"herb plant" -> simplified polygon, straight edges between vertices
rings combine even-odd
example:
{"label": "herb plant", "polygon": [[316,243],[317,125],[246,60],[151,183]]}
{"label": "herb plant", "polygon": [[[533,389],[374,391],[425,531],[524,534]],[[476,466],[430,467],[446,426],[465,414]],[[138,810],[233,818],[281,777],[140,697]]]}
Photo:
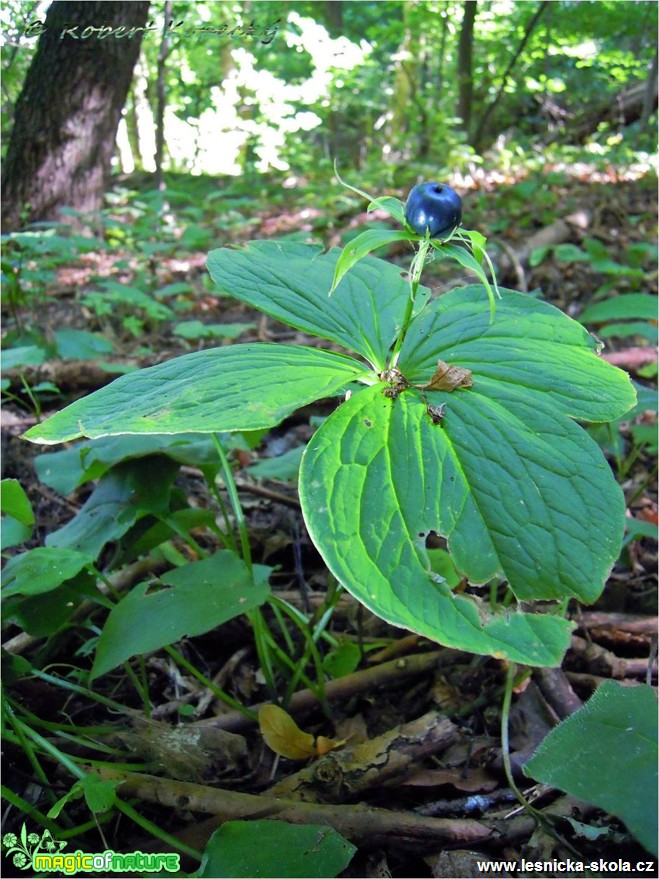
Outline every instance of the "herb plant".
{"label": "herb plant", "polygon": [[[419,234],[405,224],[404,205],[395,198],[372,199],[403,226],[402,231],[368,230],[339,253],[292,242],[258,241],[209,253],[208,270],[218,288],[278,320],[346,349],[350,354],[313,347],[249,343],[196,352],[120,378],[28,431],[25,438],[43,443],[134,434],[218,433],[272,428],[305,404],[334,395],[343,399],[311,439],[300,468],[300,498],[309,533],[334,576],[354,595],[379,616],[452,647],[535,666],[558,665],[568,645],[571,625],[563,616],[570,597],[589,604],[598,597],[622,544],[625,511],[622,493],[599,447],[575,421],[604,422],[618,418],[634,405],[635,392],[626,374],[600,359],[598,343],[584,328],[554,307],[511,290],[498,290],[485,274],[485,239],[480,233],[451,228],[446,239]],[[476,274],[481,284],[454,289],[437,299],[419,282],[429,257],[452,258]],[[452,586],[433,570],[425,542],[432,532],[445,538],[462,583]],[[397,240],[410,241],[417,250],[406,278],[392,265],[368,255],[373,249]]]}

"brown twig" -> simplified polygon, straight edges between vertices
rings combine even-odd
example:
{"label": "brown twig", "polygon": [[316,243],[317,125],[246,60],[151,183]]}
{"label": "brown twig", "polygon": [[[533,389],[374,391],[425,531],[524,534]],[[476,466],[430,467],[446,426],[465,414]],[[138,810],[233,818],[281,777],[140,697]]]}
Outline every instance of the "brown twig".
{"label": "brown twig", "polygon": [[395,812],[363,805],[322,805],[248,794],[191,783],[104,768],[99,768],[100,779],[119,781],[119,790],[122,795],[161,805],[167,808],[215,815],[214,825],[237,819],[274,819],[296,824],[323,824],[332,826],[341,834],[357,843],[366,843],[370,846],[410,846],[416,849],[435,850],[444,844],[480,845],[527,838],[535,827],[535,819],[524,814],[511,820],[491,818],[479,820],[433,818],[405,812]]}
{"label": "brown twig", "polygon": [[457,727],[436,710],[370,740],[329,753],[309,766],[285,778],[272,787],[268,793],[281,798],[302,799],[306,802],[344,802],[362,796],[375,786],[382,787],[397,783],[414,768],[414,764],[428,756],[442,752],[457,740]]}
{"label": "brown twig", "polygon": [[[391,686],[407,679],[432,670],[439,664],[441,660],[452,653],[448,648],[428,653],[417,654],[397,659],[372,668],[367,668],[325,684],[325,697],[328,702],[345,701],[351,696],[382,686]],[[201,725],[211,725],[236,732],[252,725],[256,722],[238,712],[230,712],[216,717],[197,721]],[[316,694],[310,690],[303,690],[294,694],[287,709],[292,714],[302,714],[316,708],[321,704]],[[250,707],[254,712],[258,712],[260,705]]]}

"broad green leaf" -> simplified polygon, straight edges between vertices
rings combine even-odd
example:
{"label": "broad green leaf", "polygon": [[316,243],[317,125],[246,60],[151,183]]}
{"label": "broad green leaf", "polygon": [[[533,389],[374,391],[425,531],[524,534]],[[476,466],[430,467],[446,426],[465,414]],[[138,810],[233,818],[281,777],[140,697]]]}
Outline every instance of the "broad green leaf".
{"label": "broad green leaf", "polygon": [[384,229],[370,229],[360,234],[349,242],[343,249],[336,265],[331,287],[329,291],[330,296],[349,270],[366,256],[378,248],[398,240],[409,240],[409,233]]}
{"label": "broad green leaf", "polygon": [[57,356],[63,359],[72,359],[76,360],[95,359],[103,355],[107,355],[113,353],[113,346],[106,338],[98,333],[94,333],[68,328],[63,328],[55,332],[55,343]]}
{"label": "broad green leaf", "polygon": [[3,599],[15,594],[36,595],[55,589],[64,582],[73,578],[88,564],[93,560],[90,556],[69,548],[37,547],[9,560],[4,568],[2,594]]}
{"label": "broad green leaf", "polygon": [[[499,573],[507,577],[520,598],[562,597],[601,589],[602,570],[613,564],[606,551],[604,561],[596,555],[600,540],[612,544],[613,538],[599,530],[584,537],[584,521],[575,526],[572,514],[588,506],[590,519],[599,525],[599,509],[619,510],[613,527],[622,533],[624,517],[621,494],[594,442],[566,417],[556,438],[543,436],[556,422],[551,410],[538,413],[528,402],[522,414],[512,415],[471,390],[432,395],[449,399],[443,425],[433,424],[417,391],[404,391],[395,401],[382,395],[382,385],[354,393],[315,433],[303,457],[300,476],[300,497],[309,532],[333,574],[356,597],[382,618],[459,649],[491,654],[532,665],[558,665],[569,641],[570,624],[556,617],[508,612],[490,615],[487,605],[475,597],[453,593],[448,585],[432,574],[424,540],[431,530],[445,536],[457,568],[474,583],[482,583]],[[481,439],[466,450],[464,444],[481,418],[491,419],[485,444]],[[578,466],[567,469],[554,465],[555,458],[570,461],[579,453]],[[584,449],[597,457],[580,476]],[[538,414],[534,425],[515,435],[532,412]],[[513,404],[525,404],[521,394]],[[545,497],[537,491],[545,483]]]}
{"label": "broad green leaf", "polygon": [[613,320],[638,319],[657,320],[658,302],[657,297],[653,295],[640,293],[626,293],[610,298],[604,301],[592,304],[585,308],[579,318],[582,323],[602,323]]}
{"label": "broad green leaf", "polygon": [[[497,306],[496,320],[490,325],[482,287],[467,287],[457,289],[429,303],[424,311],[413,320],[401,352],[399,368],[411,384],[426,384],[433,374],[439,358],[451,365],[467,368],[473,371],[474,390],[488,394],[499,392],[487,389],[510,387],[526,393],[529,401],[541,399],[551,403],[556,412],[589,421],[609,421],[624,415],[635,403],[635,392],[627,374],[597,357],[599,343],[579,324],[551,305],[510,290],[502,290],[502,297]],[[493,380],[489,385],[482,382],[485,378]]]}
{"label": "broad green leaf", "polygon": [[351,358],[316,349],[256,343],[223,347],[197,352],[121,377],[87,397],[77,401],[41,424],[30,429],[24,436],[31,441],[52,444],[83,436],[91,438],[124,434],[173,434],[252,430],[274,426],[296,409],[320,398],[336,394],[365,373],[364,366]]}
{"label": "broad green leaf", "polygon": [[33,530],[32,526],[27,526],[10,516],[2,516],[2,525],[0,541],[0,549],[3,550],[19,545],[27,541],[31,537]]}
{"label": "broad green leaf", "polygon": [[605,681],[585,705],[550,732],[524,767],[524,772],[536,780],[556,787],[574,796],[592,803],[621,818],[638,841],[654,855],[658,855],[657,834],[658,813],[657,804],[657,697],[650,686],[624,687],[614,681]]}
{"label": "broad green leaf", "polygon": [[577,246],[569,243],[565,244],[558,244],[552,250],[557,261],[562,262],[577,262],[590,261],[591,257],[583,250]]}
{"label": "broad green leaf", "polygon": [[98,596],[95,577],[83,570],[72,578],[45,592],[24,597],[16,595],[3,603],[3,615],[6,620],[14,620],[29,634],[36,637],[48,637],[66,625],[83,601]]}
{"label": "broad green leaf", "polygon": [[276,457],[264,458],[251,464],[247,467],[247,471],[252,477],[290,481],[297,481],[300,462],[304,450],[304,446],[299,446],[284,453]]}
{"label": "broad green leaf", "polygon": [[649,321],[625,321],[608,323],[604,326],[597,329],[597,333],[598,337],[604,340],[614,337],[621,338],[628,338],[632,336],[639,336],[643,337],[649,341],[656,343],[658,338],[658,329],[656,324]]}
{"label": "broad green leaf", "polygon": [[91,678],[97,678],[134,655],[153,651],[187,637],[203,634],[233,618],[263,604],[270,592],[267,580],[271,569],[263,566],[254,566],[254,578],[250,575],[244,562],[234,553],[222,550],[205,560],[188,564],[163,576],[162,581],[168,588],[154,590],[147,584],[138,585],[115,606],[108,617],[99,640]]}
{"label": "broad green leaf", "polygon": [[178,472],[179,466],[164,456],[155,456],[139,461],[130,461],[120,464],[104,475],[77,515],[64,526],[48,535],[46,542],[47,546],[74,549],[91,558],[96,558],[104,546],[110,541],[116,540],[126,533],[136,521],[148,512],[157,515],[164,515],[168,509],[171,486]]}
{"label": "broad green leaf", "polygon": [[357,849],[332,828],[324,825],[300,825],[271,820],[256,820],[252,821],[228,821],[213,833],[208,843],[197,876],[212,879],[234,879],[275,876],[287,878],[304,877],[311,879],[333,879],[347,867]]}
{"label": "broad green leaf", "polygon": [[[329,299],[328,292],[332,286],[335,268],[342,252],[338,248],[322,255],[319,248],[290,242],[255,241],[243,248],[214,250],[209,255],[207,265],[214,282],[224,291],[277,319],[298,329],[326,338],[360,354],[379,371],[384,370],[387,354],[401,325],[409,295],[409,287],[399,268],[372,257],[363,258],[345,277]],[[428,295],[428,290],[420,289],[422,299]]]}
{"label": "broad green leaf", "polygon": [[[94,479],[99,479],[113,466],[123,461],[161,453],[182,464],[202,468],[214,467],[219,470],[220,464],[212,437],[193,433],[172,435],[125,435],[78,443],[74,447],[37,456],[34,460],[34,467],[40,481],[64,495],[70,494],[76,487]],[[242,434],[222,434],[221,440],[225,448],[250,448]]]}
{"label": "broad green leaf", "polygon": [[38,365],[44,362],[48,354],[43,348],[33,345],[7,349],[2,352],[2,367],[4,371],[31,365]]}
{"label": "broad green leaf", "polygon": [[198,320],[180,322],[173,331],[175,335],[188,339],[194,340],[202,338],[235,339],[249,330],[255,328],[255,324],[249,323],[205,324]]}
{"label": "broad green leaf", "polygon": [[26,494],[19,481],[15,479],[3,479],[0,483],[2,513],[15,519],[24,525],[29,526],[34,525],[35,519],[31,504]]}

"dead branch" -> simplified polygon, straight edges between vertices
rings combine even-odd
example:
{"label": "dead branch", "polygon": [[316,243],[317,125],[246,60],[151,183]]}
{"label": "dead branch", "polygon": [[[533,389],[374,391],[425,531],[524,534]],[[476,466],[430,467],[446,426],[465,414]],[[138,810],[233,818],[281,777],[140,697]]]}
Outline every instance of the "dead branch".
{"label": "dead branch", "polygon": [[371,846],[410,846],[417,850],[432,851],[445,844],[470,846],[506,843],[528,837],[536,825],[534,817],[523,815],[507,820],[502,818],[472,819],[431,818],[410,812],[395,812],[363,805],[323,805],[242,793],[191,783],[104,768],[97,770],[102,780],[120,780],[119,790],[122,795],[157,804],[167,808],[215,815],[215,825],[238,819],[275,819],[297,824],[323,824],[331,826],[348,839]]}
{"label": "dead branch", "polygon": [[408,776],[415,763],[433,754],[443,751],[457,740],[457,727],[438,712],[432,711],[411,722],[397,727],[373,739],[329,753],[309,766],[277,783],[268,791],[269,795],[315,803],[344,802],[360,797],[373,788],[391,786]]}

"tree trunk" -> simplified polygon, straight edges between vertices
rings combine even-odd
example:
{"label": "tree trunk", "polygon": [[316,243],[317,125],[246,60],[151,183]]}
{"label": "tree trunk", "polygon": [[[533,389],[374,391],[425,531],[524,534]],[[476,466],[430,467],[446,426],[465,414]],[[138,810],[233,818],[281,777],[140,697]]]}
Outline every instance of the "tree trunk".
{"label": "tree trunk", "polygon": [[156,180],[156,187],[160,190],[164,189],[164,179],[162,166],[165,140],[165,133],[166,81],[166,63],[169,52],[169,32],[168,25],[172,12],[172,0],[165,0],[164,11],[164,26],[157,63],[157,75],[156,90],[157,98],[156,121],[156,148],[155,152]]}
{"label": "tree trunk", "polygon": [[326,0],[324,7],[325,21],[329,35],[335,39],[344,35],[343,22],[343,9],[342,0]]}
{"label": "tree trunk", "polygon": [[657,84],[658,62],[658,53],[655,51],[644,93],[640,125],[643,130],[649,130],[649,121],[657,101]]}
{"label": "tree trunk", "polygon": [[48,10],[35,55],[16,106],[15,121],[3,170],[3,228],[14,229],[26,221],[58,220],[60,208],[68,206],[83,213],[96,211],[101,208],[118,126],[147,19],[149,2],[74,2],[55,0]]}
{"label": "tree trunk", "polygon": [[464,130],[469,134],[471,122],[473,87],[473,72],[472,68],[474,23],[477,9],[477,0],[465,0],[463,17],[459,41],[458,54],[458,68],[457,75],[459,91],[457,114],[462,120]]}
{"label": "tree trunk", "polygon": [[542,0],[527,26],[523,37],[515,53],[508,64],[502,77],[498,92],[480,119],[476,132],[473,138],[473,142],[477,149],[482,145],[482,140],[489,120],[504,94],[507,83],[509,78],[529,39],[542,15],[549,5],[549,0]]}

